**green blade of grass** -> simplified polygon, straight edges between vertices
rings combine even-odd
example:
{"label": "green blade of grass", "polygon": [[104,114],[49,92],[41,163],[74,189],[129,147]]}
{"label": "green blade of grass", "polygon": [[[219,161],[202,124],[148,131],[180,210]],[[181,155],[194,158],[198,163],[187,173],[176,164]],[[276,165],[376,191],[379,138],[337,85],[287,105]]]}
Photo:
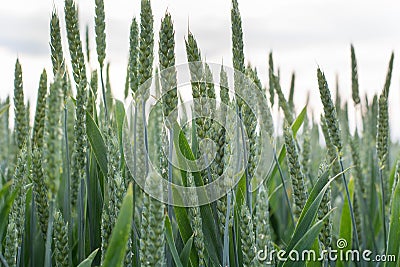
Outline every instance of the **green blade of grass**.
{"label": "green blade of grass", "polygon": [[[184,242],[187,242],[193,234],[186,208],[182,207],[174,206],[174,211],[176,222],[178,225],[179,232],[181,237]],[[190,256],[190,261],[194,267],[198,265],[198,256],[195,250],[192,250]],[[173,193],[174,200],[175,199],[180,198],[180,196],[179,192],[175,192],[176,188],[172,187]],[[181,199],[178,201],[182,201]]]}
{"label": "green blade of grass", "polygon": [[322,174],[320,178],[314,186],[301,213],[300,217],[288,246],[287,245],[286,251],[291,251],[294,247],[310,228],[317,215],[319,206],[326,191],[333,180],[338,177],[338,175],[331,179],[329,179],[329,169]]}
{"label": "green blade of grass", "polygon": [[117,127],[117,134],[119,142],[119,144],[121,148],[121,162],[123,162],[123,156],[124,156],[122,152],[122,134],[123,126],[125,118],[125,110],[124,105],[121,101],[117,100],[115,100],[115,115]]}
{"label": "green blade of grass", "polygon": [[[205,246],[211,259],[213,263],[219,265],[222,257],[221,253],[222,251],[222,245],[220,235],[212,211],[211,207],[208,203],[204,205],[200,206],[201,215],[205,240]],[[193,161],[196,159],[185,136],[183,132],[180,128],[176,122],[174,131],[177,135],[178,138],[174,138],[175,147],[177,152],[179,150],[186,159]],[[193,173],[196,186],[204,186],[203,181],[198,172]],[[182,183],[187,187],[186,172],[182,171]],[[191,231],[185,237],[182,236],[184,242],[187,242],[192,234]],[[178,219],[177,220],[180,229],[188,226],[186,225],[179,224]],[[200,200],[202,196],[201,192],[198,196]],[[202,197],[206,197],[205,193]],[[177,209],[174,207],[174,211]],[[181,212],[180,215],[184,215]]]}
{"label": "green blade of grass", "polygon": [[133,193],[132,184],[130,184],[128,188],[127,192],[123,200],[117,220],[111,236],[108,248],[105,255],[103,266],[106,267],[110,266],[115,267],[122,267],[127,248],[127,244],[131,227],[133,208]]}
{"label": "green blade of grass", "polygon": [[[399,240],[400,232],[400,182],[398,182],[395,189],[392,201],[391,212],[389,227],[388,238],[387,251],[387,255],[395,255],[397,261],[399,261],[400,251],[400,238]],[[398,263],[394,262],[386,262],[385,266],[391,267],[398,266]]]}
{"label": "green blade of grass", "polygon": [[[10,194],[8,194],[12,181],[8,181],[0,190],[0,199],[4,199],[4,201],[0,211],[0,218],[8,218],[11,208],[15,199],[17,195],[18,190],[19,186]],[[8,223],[8,220],[5,219],[3,220],[4,219],[0,220],[0,235],[2,241],[4,234],[4,233]]]}
{"label": "green blade of grass", "polygon": [[[293,251],[298,251],[300,256],[304,250],[309,250],[312,246],[322,228],[324,220],[326,220],[330,214],[334,211],[332,210],[321,220],[319,220],[306,232],[296,244],[293,248]],[[283,267],[289,266],[298,267],[296,266],[301,267],[305,265],[305,261],[293,261],[289,259],[288,258],[283,265]],[[316,258],[320,256],[316,254]]]}
{"label": "green blade of grass", "polygon": [[[89,175],[87,181],[87,209],[88,223],[88,227],[90,242],[90,251],[93,251],[101,246],[101,218],[103,203],[103,196],[101,187],[100,182],[100,173],[98,165],[95,159],[93,151],[91,153],[89,167]],[[99,254],[96,258],[95,263],[99,264],[98,260],[100,260]]]}
{"label": "green blade of grass", "polygon": [[94,250],[85,260],[84,260],[76,267],[91,267],[94,259],[96,256],[99,249]]}
{"label": "green blade of grass", "polygon": [[168,216],[166,216],[165,219],[165,234],[167,242],[173,258],[177,267],[183,267],[183,265],[180,258],[177,250],[176,247],[173,235],[173,232],[170,220]]}
{"label": "green blade of grass", "polygon": [[190,256],[190,252],[192,248],[193,242],[193,235],[186,243],[180,255],[180,259],[182,263],[183,267],[187,267],[189,263]]}
{"label": "green blade of grass", "polygon": [[88,138],[90,144],[101,171],[106,177],[107,173],[107,159],[106,155],[107,155],[106,147],[104,141],[104,139],[98,127],[94,121],[90,114],[86,113],[86,130]]}
{"label": "green blade of grass", "polygon": [[[352,249],[352,244],[353,228],[348,226],[352,224],[350,212],[349,205],[347,205],[347,195],[345,195],[345,199],[344,200],[343,205],[340,222],[339,237],[347,242],[347,246],[337,250],[343,251],[344,254],[348,250]],[[348,185],[350,196],[351,201],[354,203],[354,179],[350,179]],[[345,263],[339,259],[337,262],[337,266],[345,266]]]}
{"label": "green blade of grass", "polygon": [[10,106],[10,104],[8,104],[4,105],[4,106],[0,108],[0,116],[8,110]]}

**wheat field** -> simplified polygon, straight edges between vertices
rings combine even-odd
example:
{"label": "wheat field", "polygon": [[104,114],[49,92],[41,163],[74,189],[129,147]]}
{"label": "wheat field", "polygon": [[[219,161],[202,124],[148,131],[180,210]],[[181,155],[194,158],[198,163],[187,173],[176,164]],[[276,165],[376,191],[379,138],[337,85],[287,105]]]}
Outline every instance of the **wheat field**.
{"label": "wheat field", "polygon": [[[106,15],[104,0],[95,0],[94,39],[80,27],[78,1],[64,0],[64,10],[54,10],[49,18],[50,31],[48,36],[52,69],[43,69],[39,85],[24,85],[24,58],[17,58],[15,63],[14,94],[0,100],[0,260],[2,266],[257,266],[400,266],[400,151],[398,142],[390,137],[389,109],[394,53],[391,54],[381,90],[371,98],[359,86],[356,48],[349,43],[349,70],[351,74],[351,99],[341,98],[338,84],[328,84],[322,65],[315,68],[315,78],[318,84],[313,93],[319,94],[323,110],[317,117],[308,105],[296,107],[296,94],[304,94],[295,84],[296,75],[292,75],[290,88],[284,88],[272,51],[265,62],[269,74],[264,81],[253,66],[245,61],[242,21],[237,0],[230,3],[232,62],[226,65],[207,62],[194,33],[189,28],[184,40],[186,64],[176,65],[174,20],[167,10],[162,18],[154,18],[150,0],[141,0],[140,17],[131,19],[124,99],[114,99],[107,56]],[[30,103],[24,101],[24,92],[34,86],[37,90],[34,118],[30,118]],[[355,127],[350,127],[349,106],[357,113]],[[161,19],[160,29],[154,29],[154,19]],[[95,52],[88,49],[90,40],[96,43]],[[61,37],[65,30],[66,40]]]}

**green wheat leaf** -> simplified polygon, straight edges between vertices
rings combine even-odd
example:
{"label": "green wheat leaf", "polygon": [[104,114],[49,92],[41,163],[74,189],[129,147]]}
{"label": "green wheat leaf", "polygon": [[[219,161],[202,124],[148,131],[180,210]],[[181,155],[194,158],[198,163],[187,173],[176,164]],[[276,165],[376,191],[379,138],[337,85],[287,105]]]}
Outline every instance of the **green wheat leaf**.
{"label": "green wheat leaf", "polygon": [[111,238],[106,253],[104,260],[103,266],[106,267],[110,266],[115,267],[122,267],[126,251],[129,235],[131,228],[132,219],[133,211],[133,188],[131,183],[128,188],[127,192],[123,200],[117,220],[112,232]]}

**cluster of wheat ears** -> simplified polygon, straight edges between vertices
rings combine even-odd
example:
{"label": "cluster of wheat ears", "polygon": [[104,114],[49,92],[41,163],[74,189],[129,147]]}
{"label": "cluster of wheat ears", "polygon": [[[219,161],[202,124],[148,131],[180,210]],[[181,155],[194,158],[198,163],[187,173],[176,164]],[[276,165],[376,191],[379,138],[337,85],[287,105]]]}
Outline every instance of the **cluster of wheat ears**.
{"label": "cluster of wheat ears", "polygon": [[[192,107],[194,112],[218,110],[227,121],[235,121],[234,114],[242,119],[229,127],[248,137],[248,141],[235,148],[233,136],[212,118],[197,118],[187,127],[164,124],[163,117],[177,121],[182,116],[171,115],[182,100],[177,81],[173,19],[167,11],[162,19],[158,43],[158,62],[154,62],[154,21],[150,0],[141,0],[140,23],[133,17],[130,29],[130,46],[126,77],[125,98],[132,98],[135,114],[133,166],[128,167],[124,156],[122,134],[125,115],[124,102],[113,99],[106,56],[106,45],[104,0],[95,0],[95,40],[99,70],[92,69],[89,47],[89,35],[86,27],[86,48],[82,43],[76,3],[72,0],[65,0],[64,13],[68,47],[62,47],[60,19],[61,10],[53,12],[50,21],[50,41],[52,68],[52,79],[44,69],[40,78],[36,108],[32,125],[24,95],[22,68],[18,58],[15,65],[13,106],[15,115],[13,130],[9,126],[10,97],[0,103],[0,215],[0,261],[3,266],[264,266],[369,266],[375,263],[325,259],[320,261],[271,258],[268,263],[257,256],[260,250],[268,254],[274,250],[297,251],[311,250],[317,253],[328,249],[355,250],[370,250],[374,254],[400,256],[400,170],[398,145],[390,140],[388,104],[394,57],[392,53],[383,90],[372,99],[360,96],[355,51],[351,45],[352,101],[342,103],[337,85],[334,102],[324,74],[318,67],[316,74],[323,111],[318,121],[305,106],[297,115],[294,103],[294,74],[287,99],[281,87],[279,73],[274,66],[272,52],[269,56],[268,85],[264,88],[255,68],[245,63],[242,23],[237,0],[232,0],[231,17],[233,68],[252,81],[263,97],[246,102],[228,91],[228,75],[223,66],[220,70],[220,86],[198,80],[204,75],[212,81],[213,74],[209,65],[205,63],[194,35],[189,31],[185,39],[187,59],[190,64],[192,97],[200,101]],[[159,178],[178,183],[188,187],[201,186],[225,173],[228,177],[236,175],[227,166],[234,149],[246,155],[245,170],[237,183],[231,185],[223,197],[200,206],[182,207],[163,203],[146,193],[164,194]],[[216,154],[208,168],[197,171],[177,170],[170,161],[172,156],[157,151],[184,150],[184,155],[191,161],[210,152],[196,144],[205,137],[214,141]],[[151,89],[139,90],[148,79],[156,80],[156,95],[162,95],[160,105],[146,121],[145,110]],[[265,129],[273,158],[266,163],[260,152],[260,129]],[[274,125],[283,129],[283,134],[276,137],[270,109],[275,103],[283,113],[284,121]],[[349,128],[348,107],[352,103],[360,117],[354,132]],[[259,176],[257,164],[271,168],[258,187],[252,190],[254,177]],[[234,75],[234,92],[249,95],[253,93]],[[202,98],[215,99],[237,111],[223,110],[222,105],[202,104]],[[148,168],[149,142],[153,151],[156,172]],[[136,176],[145,176],[147,192],[136,184]],[[347,241],[347,246],[337,247],[338,239]],[[199,196],[194,194],[189,197],[194,204]],[[386,266],[398,266],[396,262],[385,262]]]}

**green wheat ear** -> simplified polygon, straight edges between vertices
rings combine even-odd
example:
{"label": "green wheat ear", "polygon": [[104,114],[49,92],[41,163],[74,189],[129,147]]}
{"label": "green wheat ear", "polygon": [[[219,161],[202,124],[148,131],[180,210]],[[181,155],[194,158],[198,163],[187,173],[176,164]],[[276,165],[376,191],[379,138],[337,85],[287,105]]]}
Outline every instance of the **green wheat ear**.
{"label": "green wheat ear", "polygon": [[103,68],[106,55],[106,40],[105,25],[106,27],[105,21],[104,0],[95,0],[95,21],[96,43],[96,48],[98,57],[98,61],[101,69]]}
{"label": "green wheat ear", "polygon": [[386,158],[388,154],[388,145],[389,129],[388,108],[387,99],[384,95],[382,93],[379,99],[378,114],[377,134],[376,139],[376,144],[377,154],[379,162],[379,168],[381,169],[385,168],[386,162]]}
{"label": "green wheat ear", "polygon": [[61,151],[62,139],[62,125],[61,121],[62,117],[63,102],[62,93],[62,82],[61,77],[57,75],[53,84],[50,85],[50,91],[47,104],[44,141],[44,148],[43,161],[45,180],[50,194],[50,198],[54,198],[58,191],[62,169],[62,155]]}
{"label": "green wheat ear", "polygon": [[[242,26],[242,22],[237,0],[232,0],[231,17],[232,42],[233,67],[235,71],[234,76],[234,90],[237,95],[243,95],[242,89],[243,89],[241,84],[242,76],[245,72],[244,55],[244,47]],[[237,98],[237,103],[240,109],[243,103],[240,98]]]}
{"label": "green wheat ear", "polygon": [[[319,235],[319,239],[323,246],[323,248],[327,250],[331,248],[332,236],[332,219],[330,215],[324,222],[321,230]],[[331,208],[331,186],[329,186],[324,195],[321,202],[320,206],[318,210],[318,219],[320,220],[323,218],[330,212]],[[320,164],[318,172],[318,179],[320,179],[325,172],[330,170],[329,169],[329,165],[324,161]]]}
{"label": "green wheat ear", "polygon": [[321,101],[322,101],[327,127],[333,144],[337,149],[340,157],[343,148],[342,143],[340,136],[340,129],[335,107],[333,104],[330,92],[324,73],[318,68],[317,73],[319,88]]}
{"label": "green wheat ear", "polygon": [[129,58],[128,68],[129,72],[129,86],[132,92],[133,97],[137,102],[137,95],[136,95],[138,88],[138,81],[137,77],[138,73],[138,55],[139,33],[138,24],[136,20],[136,18],[133,18],[131,23],[130,30],[130,37]]}
{"label": "green wheat ear", "polygon": [[98,88],[98,74],[97,70],[93,70],[92,72],[90,84],[90,89],[88,98],[87,111],[93,118],[95,118],[97,114],[96,104]]}
{"label": "green wheat ear", "polygon": [[290,175],[293,188],[293,192],[295,205],[296,208],[295,213],[297,218],[298,218],[305,205],[308,195],[305,185],[305,180],[303,172],[300,164],[299,157],[294,137],[291,128],[286,122],[284,128],[284,133],[285,145],[287,152],[287,163],[289,170]]}
{"label": "green wheat ear", "polygon": [[107,249],[112,230],[116,222],[122,202],[123,196],[126,190],[125,184],[120,169],[121,160],[118,140],[115,134],[109,126],[104,135],[106,137],[107,147],[107,175],[106,177],[107,187],[105,188],[101,227],[101,233],[102,241],[101,245],[102,257],[102,262],[104,259],[105,253]]}
{"label": "green wheat ear", "polygon": [[[164,205],[159,201],[146,193],[143,197],[142,220],[140,246],[140,260],[143,266],[164,266],[165,262],[164,247],[165,243],[164,232],[164,210]],[[146,185],[148,192],[157,196],[162,196],[162,190],[160,178],[157,173],[151,172],[146,179]]]}
{"label": "green wheat ear", "polygon": [[71,178],[71,201],[73,207],[77,201],[77,196],[80,180],[86,178],[86,151],[87,147],[86,124],[87,87],[87,79],[85,62],[80,35],[78,17],[78,12],[75,4],[73,0],[65,0],[65,18],[67,31],[67,35],[71,60],[73,75],[77,90],[75,115],[74,132],[75,137],[72,158],[72,166],[74,166]]}
{"label": "green wheat ear", "polygon": [[[154,49],[154,37],[153,26],[154,20],[152,12],[151,4],[150,0],[141,0],[141,11],[140,16],[141,20],[140,25],[139,51],[139,55],[138,62],[139,60],[138,78],[139,86],[142,86],[147,80],[151,78],[153,73]],[[146,91],[141,92],[142,96],[142,100],[148,99],[150,93],[148,88],[142,88]]]}
{"label": "green wheat ear", "polygon": [[351,62],[352,80],[352,97],[355,105],[356,105],[360,103],[359,90],[358,75],[357,66],[357,62],[354,49],[354,47],[351,43]]}
{"label": "green wheat ear", "polygon": [[47,233],[49,213],[48,188],[45,182],[45,179],[43,167],[43,150],[38,148],[34,143],[33,147],[31,159],[31,176],[33,184],[33,191],[36,208],[37,215],[40,227],[41,233],[44,239],[46,239]]}
{"label": "green wheat ear", "polygon": [[[174,38],[175,34],[172,19],[170,14],[166,13],[161,23],[159,47],[160,78],[162,91],[162,99],[164,116],[166,117],[170,116],[171,112],[174,111],[177,106],[178,102],[177,91],[177,81],[175,65],[175,43]],[[177,120],[177,113],[172,119],[172,121]]]}
{"label": "green wheat ear", "polygon": [[4,257],[7,264],[11,267],[16,267],[17,265],[17,253],[18,247],[17,236],[18,230],[17,232],[16,225],[12,217],[10,217],[9,220],[7,227],[6,233],[5,244],[5,250]]}
{"label": "green wheat ear", "polygon": [[295,85],[295,74],[293,71],[291,78],[290,88],[288,102],[290,109],[293,114],[295,113],[294,97]]}
{"label": "green wheat ear", "polygon": [[57,267],[68,267],[69,265],[68,254],[69,249],[68,242],[68,222],[65,221],[60,211],[57,211],[54,215],[54,226],[53,230],[54,246],[54,252],[53,256]]}
{"label": "green wheat ear", "polygon": [[13,178],[12,191],[18,191],[17,196],[14,201],[12,205],[9,217],[11,217],[16,226],[18,247],[20,247],[22,243],[24,234],[25,203],[26,199],[26,192],[25,187],[27,183],[28,169],[28,153],[25,145],[18,153],[17,160],[17,164],[14,173]]}
{"label": "green wheat ear", "polygon": [[242,22],[240,13],[237,0],[232,0],[231,17],[232,39],[232,45],[233,61],[234,69],[243,73],[245,72],[244,57],[243,47],[244,47],[243,43],[243,39]]}
{"label": "green wheat ear", "polygon": [[38,149],[42,149],[43,145],[44,128],[45,122],[46,99],[47,93],[47,74],[45,70],[43,70],[43,71],[40,78],[36,108],[32,137],[32,146],[36,145]]}
{"label": "green wheat ear", "polygon": [[393,66],[394,58],[394,52],[392,52],[389,62],[388,67],[385,83],[383,90],[385,97],[388,98],[389,94],[389,90],[391,82]]}
{"label": "green wheat ear", "polygon": [[289,104],[286,99],[281,88],[281,87],[278,76],[274,76],[274,87],[278,97],[279,103],[278,101],[279,106],[282,110],[284,113],[285,118],[288,122],[291,125],[293,122],[294,121],[292,112],[290,108]]}
{"label": "green wheat ear", "polygon": [[67,35],[72,66],[73,71],[73,75],[76,85],[82,89],[86,87],[87,81],[87,77],[86,73],[85,62],[80,34],[78,16],[78,11],[75,2],[72,0],[65,0],[65,8],[64,6],[65,14],[65,18],[67,31]]}
{"label": "green wheat ear", "polygon": [[51,56],[53,72],[54,76],[57,72],[60,72],[62,76],[63,74],[64,76],[65,68],[64,56],[63,54],[61,36],[60,23],[59,18],[56,12],[54,11],[53,11],[50,23],[50,42]]}
{"label": "green wheat ear", "polygon": [[[226,117],[226,129],[224,135],[225,143],[224,148],[224,152],[222,162],[224,169],[223,168],[224,173],[221,179],[223,179],[220,185],[220,189],[221,193],[229,193],[225,190],[232,188],[232,182],[235,175],[235,170],[231,167],[233,162],[236,162],[236,158],[235,156],[238,148],[234,134],[237,127],[237,123],[236,114],[232,112],[227,112]],[[225,229],[226,221],[231,221],[232,214],[228,214],[228,219],[227,216],[227,195],[217,200],[217,212],[219,220],[219,225],[220,233],[223,234]],[[231,107],[233,109],[233,102],[230,102]],[[232,212],[232,208],[230,211]]]}
{"label": "green wheat ear", "polygon": [[27,115],[25,114],[27,113],[24,101],[23,83],[22,78],[22,70],[21,65],[18,58],[15,65],[14,84],[14,103],[15,123],[14,123],[16,142],[18,149],[21,150],[25,145],[27,141],[28,135]]}
{"label": "green wheat ear", "polygon": [[[206,85],[204,81],[204,67],[202,63],[201,53],[198,47],[197,41],[190,31],[188,33],[187,40],[185,40],[187,59],[189,63],[190,74],[191,78],[192,94],[193,100],[195,101],[193,109],[197,117],[195,120],[197,137],[200,140],[204,139],[208,131],[207,125],[205,119],[200,115],[204,112],[203,105],[203,99],[207,97],[207,89]],[[198,149],[196,157],[200,155],[200,151]]]}
{"label": "green wheat ear", "polygon": [[253,266],[253,265],[255,261],[255,254],[256,250],[255,243],[255,239],[253,229],[254,228],[250,212],[247,205],[242,205],[240,216],[240,222],[239,220],[240,228],[241,238],[243,258],[243,266]]}
{"label": "green wheat ear", "polygon": [[327,150],[327,162],[333,162],[332,173],[334,175],[339,174],[341,171],[339,163],[337,158],[337,154],[336,149],[332,142],[332,140],[329,134],[329,131],[325,117],[321,114],[321,115],[320,119],[322,132],[324,137]]}
{"label": "green wheat ear", "polygon": [[272,51],[269,54],[269,66],[268,70],[269,84],[269,90],[271,107],[275,106],[274,105],[275,88],[274,83],[274,67]]}
{"label": "green wheat ear", "polygon": [[271,234],[269,218],[269,205],[267,188],[264,187],[264,185],[261,185],[258,191],[258,196],[255,208],[256,209],[256,213],[254,217],[254,223],[256,231],[255,240],[256,238],[256,244],[257,250],[263,250],[267,247],[267,256],[271,252],[273,248]]}

